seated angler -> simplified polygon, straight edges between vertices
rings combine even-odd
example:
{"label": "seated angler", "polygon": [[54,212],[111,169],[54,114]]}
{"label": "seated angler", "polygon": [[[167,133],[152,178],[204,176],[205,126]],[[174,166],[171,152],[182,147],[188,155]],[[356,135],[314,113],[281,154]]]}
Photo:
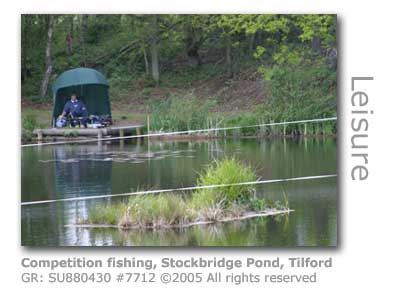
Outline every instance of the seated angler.
{"label": "seated angler", "polygon": [[87,111],[86,107],[83,101],[77,99],[77,96],[74,92],[71,96],[71,100],[67,101],[67,102],[64,107],[62,114],[61,113],[60,118],[69,117],[70,117],[75,120],[79,120],[81,127],[82,128],[86,127],[88,114]]}

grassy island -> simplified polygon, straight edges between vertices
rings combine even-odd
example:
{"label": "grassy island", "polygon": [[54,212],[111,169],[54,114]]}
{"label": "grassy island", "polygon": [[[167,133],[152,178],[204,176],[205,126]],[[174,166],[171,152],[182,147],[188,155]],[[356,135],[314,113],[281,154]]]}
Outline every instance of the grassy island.
{"label": "grassy island", "polygon": [[[147,228],[189,227],[188,226],[245,219],[258,216],[271,216],[290,212],[287,201],[283,203],[279,201],[272,203],[267,203],[265,199],[259,198],[254,185],[235,185],[222,187],[199,189],[191,193],[168,193],[148,195],[139,195],[131,197],[127,203],[121,203],[92,208],[87,217],[79,221],[76,226],[89,227]],[[225,159],[211,163],[198,178],[197,185],[201,186],[231,184],[247,181],[253,181],[257,179],[254,169],[234,158],[230,159]]]}

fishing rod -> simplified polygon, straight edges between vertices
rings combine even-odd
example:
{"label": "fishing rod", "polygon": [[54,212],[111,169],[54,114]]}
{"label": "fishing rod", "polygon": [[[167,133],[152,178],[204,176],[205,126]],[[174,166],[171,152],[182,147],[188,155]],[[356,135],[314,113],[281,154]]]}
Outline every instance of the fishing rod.
{"label": "fishing rod", "polygon": [[118,197],[130,196],[152,194],[165,193],[181,191],[187,191],[201,189],[209,189],[234,186],[250,185],[263,184],[284,182],[293,181],[309,180],[320,179],[332,178],[337,177],[337,174],[330,174],[328,175],[311,176],[297,177],[276,179],[252,181],[233,183],[212,185],[196,186],[183,187],[179,188],[167,189],[162,189],[141,191],[124,193],[101,195],[86,196],[56,199],[35,201],[21,202],[21,206],[33,205],[42,204],[48,204],[60,202],[65,202],[80,201],[105,198]]}

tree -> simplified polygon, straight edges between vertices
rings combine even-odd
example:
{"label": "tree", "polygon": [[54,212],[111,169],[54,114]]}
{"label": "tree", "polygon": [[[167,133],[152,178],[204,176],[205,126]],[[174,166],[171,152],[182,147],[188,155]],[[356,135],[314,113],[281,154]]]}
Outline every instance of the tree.
{"label": "tree", "polygon": [[[158,15],[137,15],[132,17],[132,21],[131,21],[135,35],[135,40],[139,45],[139,51],[143,57],[145,70],[145,74],[148,75],[151,73],[151,77],[158,86],[160,77],[159,58],[159,43],[161,39],[160,34],[158,20]],[[149,60],[149,55],[150,57],[150,63]]]}
{"label": "tree", "polygon": [[[149,15],[145,16],[137,16],[135,23],[137,26],[136,33],[136,37],[140,44],[140,51],[143,55],[145,66],[145,73],[148,74],[150,73],[157,86],[160,81],[160,54],[161,44],[166,40],[172,39],[167,47],[168,48],[175,46],[175,44],[179,44],[178,39],[179,41],[181,33],[179,30],[179,26],[181,23],[180,18],[176,15]],[[147,50],[149,50],[150,62],[150,67],[149,63]],[[176,34],[179,37],[175,37]]]}
{"label": "tree", "polygon": [[152,15],[151,23],[152,27],[152,34],[150,40],[151,59],[152,71],[152,76],[157,86],[159,83],[160,74],[159,69],[159,57],[158,53],[159,47],[159,40],[158,23],[158,19],[157,15]]}
{"label": "tree", "polygon": [[33,17],[30,15],[22,15],[21,20],[21,25],[22,29],[21,38],[22,43],[21,52],[21,80],[24,81],[27,79],[29,70],[28,67],[28,49],[30,45],[30,39],[31,41],[30,34],[31,28],[33,21]]}
{"label": "tree", "polygon": [[66,38],[67,51],[67,55],[72,55],[73,53],[73,46],[74,28],[74,17],[72,16],[68,16],[69,26]]}
{"label": "tree", "polygon": [[233,40],[237,31],[236,29],[237,19],[237,15],[220,15],[222,16],[217,16],[216,21],[217,25],[221,30],[221,40],[225,48],[225,61],[227,68],[229,77],[232,77],[233,73],[232,66],[232,46]]}
{"label": "tree", "polygon": [[56,16],[52,15],[48,15],[48,24],[47,37],[45,53],[45,71],[42,83],[41,84],[40,93],[40,97],[44,99],[46,96],[48,88],[49,82],[52,72],[52,56],[51,54],[52,40],[54,24]]}
{"label": "tree", "polygon": [[256,15],[247,14],[243,15],[68,15],[58,16],[58,23],[55,15],[23,15],[21,23],[22,28],[21,33],[22,42],[21,51],[21,77],[24,82],[22,94],[31,97],[39,96],[38,87],[43,98],[52,70],[60,72],[73,67],[84,66],[94,67],[113,79],[114,86],[125,88],[136,78],[150,78],[158,85],[164,73],[173,71],[177,73],[211,63],[220,67],[220,73],[227,72],[223,77],[232,77],[234,73],[244,66],[252,66],[257,69],[263,67],[270,68],[275,65],[296,65],[320,58],[328,58],[327,62],[336,63],[336,48],[335,37],[336,17],[332,15]]}
{"label": "tree", "polygon": [[183,25],[185,37],[184,41],[186,49],[186,56],[188,61],[188,65],[192,67],[198,67],[201,63],[201,59],[199,51],[203,43],[205,36],[206,38],[205,32],[205,28],[207,23],[209,19],[209,15],[183,15]]}
{"label": "tree", "polygon": [[86,41],[88,25],[88,15],[86,14],[81,14],[80,17],[80,41],[82,56],[82,66],[86,67],[87,65],[87,60]]}

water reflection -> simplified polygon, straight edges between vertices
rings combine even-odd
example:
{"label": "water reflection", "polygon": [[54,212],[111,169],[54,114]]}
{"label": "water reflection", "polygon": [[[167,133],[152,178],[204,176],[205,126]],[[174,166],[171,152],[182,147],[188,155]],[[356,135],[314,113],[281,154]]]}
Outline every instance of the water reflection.
{"label": "water reflection", "polygon": [[[180,187],[194,185],[198,174],[211,160],[227,156],[234,156],[255,166],[260,177],[266,179],[327,174],[336,173],[336,142],[332,139],[271,140],[265,139],[257,140],[215,140],[203,142],[156,142],[149,145],[145,143],[63,146],[22,149],[22,201],[31,201],[127,192],[145,189],[158,189]],[[47,246],[52,245],[134,245],[245,246],[255,245],[262,246],[335,246],[337,241],[336,178],[331,179],[304,181],[259,185],[256,190],[267,199],[281,199],[284,192],[287,195],[290,205],[296,211],[289,215],[285,215],[273,218],[259,218],[233,223],[227,223],[208,226],[197,226],[185,229],[146,231],[121,231],[114,229],[81,229],[63,227],[86,216],[89,208],[102,203],[116,203],[119,198],[26,206],[22,207],[21,228],[23,245]]]}

